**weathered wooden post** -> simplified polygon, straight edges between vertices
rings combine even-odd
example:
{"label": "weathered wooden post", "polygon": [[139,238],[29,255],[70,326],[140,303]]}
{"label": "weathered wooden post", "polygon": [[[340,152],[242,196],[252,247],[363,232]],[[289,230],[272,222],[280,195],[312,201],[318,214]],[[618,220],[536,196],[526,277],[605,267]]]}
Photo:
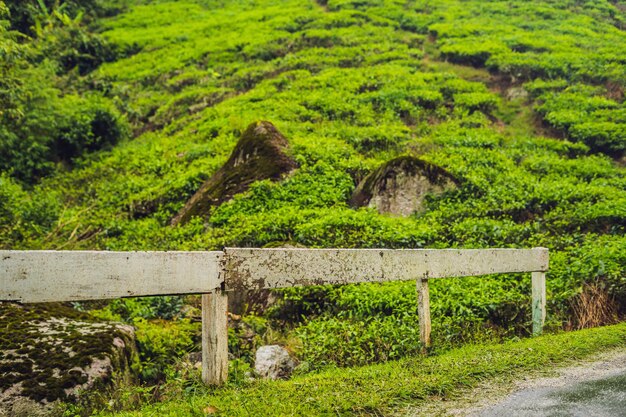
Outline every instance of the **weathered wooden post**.
{"label": "weathered wooden post", "polygon": [[210,385],[221,385],[226,382],[228,371],[228,326],[227,312],[228,298],[225,292],[217,289],[214,293],[202,295],[202,379],[205,384]]}
{"label": "weathered wooden post", "polygon": [[546,314],[546,287],[545,274],[548,270],[549,254],[546,248],[522,249],[418,249],[414,250],[366,249],[274,249],[228,248],[221,252],[118,252],[96,251],[0,251],[0,300],[24,302],[60,302],[127,297],[202,293],[202,379],[208,385],[222,385],[228,378],[228,334],[227,330],[228,298],[225,292],[326,284],[345,284],[363,282],[384,282],[394,280],[417,280],[418,308],[421,341],[425,349],[431,345],[430,337],[431,329],[429,294],[429,280],[438,278],[487,275],[501,273],[532,272],[533,335],[541,334]]}
{"label": "weathered wooden post", "polygon": [[431,345],[430,337],[431,331],[430,305],[429,298],[429,286],[427,278],[419,278],[417,281],[418,309],[418,314],[420,330],[420,340],[424,350]]}
{"label": "weathered wooden post", "polygon": [[542,334],[544,324],[546,315],[546,287],[545,272],[541,271],[539,272],[532,272],[532,332],[534,336]]}

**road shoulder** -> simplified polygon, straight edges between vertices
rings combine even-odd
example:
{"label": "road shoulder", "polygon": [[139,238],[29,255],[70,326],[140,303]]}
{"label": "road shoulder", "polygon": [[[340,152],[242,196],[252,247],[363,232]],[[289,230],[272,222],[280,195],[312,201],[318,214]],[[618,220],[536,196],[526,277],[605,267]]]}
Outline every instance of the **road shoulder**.
{"label": "road shoulder", "polygon": [[405,409],[401,415],[408,417],[428,416],[441,417],[450,417],[489,416],[498,415],[498,410],[502,407],[506,408],[508,402],[516,400],[520,397],[526,397],[554,391],[560,391],[575,383],[585,383],[626,374],[626,349],[619,347],[602,353],[586,360],[578,361],[569,361],[550,368],[530,372],[520,379],[511,380],[510,375],[501,375],[484,382],[476,388],[458,391],[454,398],[445,398],[435,397],[420,406]]}

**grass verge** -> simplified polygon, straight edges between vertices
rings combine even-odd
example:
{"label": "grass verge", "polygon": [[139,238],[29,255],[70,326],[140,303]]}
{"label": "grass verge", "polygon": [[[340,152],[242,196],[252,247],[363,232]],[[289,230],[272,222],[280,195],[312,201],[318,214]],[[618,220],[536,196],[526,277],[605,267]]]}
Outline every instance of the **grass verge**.
{"label": "grass verge", "polygon": [[174,401],[149,405],[142,410],[115,414],[119,417],[158,416],[194,417],[212,415],[221,416],[392,416],[409,406],[419,405],[431,397],[453,397],[459,392],[476,386],[492,378],[496,378],[500,381],[510,381],[532,371],[569,363],[573,360],[580,360],[602,351],[626,346],[626,322],[617,325],[546,336],[496,345],[475,345],[453,350],[437,356],[412,358],[371,366],[349,369],[336,369],[300,376],[288,381],[255,381],[244,387],[229,386],[209,391],[203,394],[181,398]]}

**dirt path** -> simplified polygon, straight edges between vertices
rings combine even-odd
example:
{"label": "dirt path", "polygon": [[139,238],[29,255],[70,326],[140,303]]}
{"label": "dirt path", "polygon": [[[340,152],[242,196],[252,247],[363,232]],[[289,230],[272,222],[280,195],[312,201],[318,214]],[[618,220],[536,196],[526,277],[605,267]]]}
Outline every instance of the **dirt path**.
{"label": "dirt path", "polygon": [[[535,375],[513,383],[502,380],[491,381],[476,389],[465,391],[457,398],[451,400],[435,399],[424,406],[404,411],[407,417],[429,416],[500,417],[563,417],[567,416],[594,417],[626,417],[626,350],[622,349],[604,354],[592,361],[566,368],[545,369],[541,375]],[[544,376],[550,372],[549,378]]]}

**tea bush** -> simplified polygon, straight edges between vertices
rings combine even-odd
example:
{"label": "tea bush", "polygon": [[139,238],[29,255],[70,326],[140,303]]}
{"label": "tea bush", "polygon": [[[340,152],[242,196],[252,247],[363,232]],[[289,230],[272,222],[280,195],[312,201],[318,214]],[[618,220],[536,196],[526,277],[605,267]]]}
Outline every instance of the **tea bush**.
{"label": "tea bush", "polygon": [[[55,226],[60,215],[60,205],[55,192],[34,192],[30,194],[19,184],[5,174],[0,174],[0,248],[14,249],[21,248],[30,248],[32,238],[37,241],[46,233]],[[36,247],[40,247],[41,243],[37,243]]]}
{"label": "tea bush", "polygon": [[162,320],[147,321],[142,319],[132,321],[136,329],[137,344],[140,358],[140,366],[139,373],[142,380],[148,383],[155,383],[163,380],[167,370],[176,360],[193,351],[197,351],[197,347],[200,331],[198,323],[191,323],[186,320],[173,322]]}
{"label": "tea bush", "polygon": [[[562,1],[551,4],[540,2],[509,4],[505,2],[464,2],[462,8],[457,1],[438,2],[429,13],[424,13],[429,19],[428,31],[437,38],[438,51],[442,58],[465,65],[482,66],[509,78],[509,83],[522,84],[535,92],[540,83],[557,83],[561,86],[572,85],[572,89],[611,86],[612,94],[622,98],[626,83],[620,51],[626,47],[626,42],[620,29],[626,20],[622,9],[609,2],[578,4],[574,2]],[[577,113],[583,107],[594,107],[606,92],[592,93],[587,92],[573,97],[559,88],[541,95],[539,109],[547,122],[559,129],[564,129],[571,139],[587,143],[592,149],[620,158],[624,153],[624,136],[616,127],[605,125],[594,129],[590,126],[572,131],[562,123],[576,120],[576,113],[580,124],[597,122],[597,115]],[[612,117],[613,111],[622,112],[623,104],[612,102],[612,111],[606,112],[601,120]],[[559,111],[559,116],[551,112]]]}
{"label": "tea bush", "polygon": [[[94,48],[106,49],[105,43],[89,33],[77,23],[71,22],[66,26],[51,26],[40,33],[38,37],[30,42],[23,42],[24,37],[9,29],[8,9],[4,8],[0,14],[0,49],[3,58],[0,64],[1,79],[0,84],[0,172],[5,172],[27,184],[32,183],[53,172],[58,162],[69,163],[86,153],[108,148],[127,136],[124,118],[110,100],[97,93],[77,94],[69,89],[62,91],[58,70],[68,71],[77,66],[80,74],[100,64],[97,55],[106,52],[88,50]],[[20,7],[30,9],[35,6],[20,3]]]}
{"label": "tea bush", "polygon": [[182,297],[150,297],[139,299],[125,299],[115,300],[104,308],[99,310],[90,310],[91,314],[101,319],[119,321],[131,324],[134,328],[139,360],[134,369],[142,383],[151,384],[163,384],[168,374],[173,372],[175,365],[185,359],[189,353],[199,351],[201,332],[200,323],[191,321],[188,317],[181,316]]}
{"label": "tea bush", "polygon": [[[549,323],[555,329],[570,321],[570,304],[585,282],[601,282],[624,310],[624,230],[626,226],[626,174],[619,160],[624,152],[624,11],[611,2],[454,1],[331,0],[319,3],[282,0],[276,2],[134,1],[124,13],[96,21],[115,57],[88,49],[87,71],[59,66],[58,61],[42,59],[38,43],[23,42],[2,23],[2,71],[0,141],[3,171],[0,206],[8,219],[0,227],[3,247],[129,250],[218,250],[226,246],[278,246],[285,243],[307,247],[420,248],[549,247],[552,268],[548,275]],[[419,352],[413,283],[284,290],[267,315],[269,326],[302,338],[300,355],[312,369],[327,364],[353,365],[396,358]],[[443,280],[432,283],[433,335],[439,348],[484,339],[498,339],[528,335],[530,327],[530,287],[527,276],[499,276],[476,279]],[[225,163],[244,129],[254,120],[271,120],[290,142],[290,152],[301,167],[281,182],[261,181],[204,217],[173,228],[169,222],[199,186]],[[367,174],[388,160],[408,153],[438,165],[461,180],[458,189],[427,198],[424,210],[406,218],[382,215],[372,208],[353,209],[347,204],[354,189]],[[116,306],[137,317],[165,303]],[[158,342],[154,352],[177,352],[187,349],[188,336],[181,336],[183,347]],[[11,175],[26,182],[42,179],[32,190],[10,179]],[[154,362],[152,375],[162,374],[162,363]],[[69,58],[82,51],[69,43]],[[127,119],[131,140],[125,140]]]}
{"label": "tea bush", "polygon": [[61,98],[58,90],[47,87],[42,79],[38,85],[36,79],[31,78],[21,81],[26,89],[18,99],[20,107],[13,109],[19,116],[5,119],[0,133],[0,169],[27,183],[31,183],[54,172],[57,162],[71,163],[77,158],[90,152],[110,148],[126,136],[126,128],[122,116],[110,102],[96,95],[89,97],[83,97],[68,95]]}

